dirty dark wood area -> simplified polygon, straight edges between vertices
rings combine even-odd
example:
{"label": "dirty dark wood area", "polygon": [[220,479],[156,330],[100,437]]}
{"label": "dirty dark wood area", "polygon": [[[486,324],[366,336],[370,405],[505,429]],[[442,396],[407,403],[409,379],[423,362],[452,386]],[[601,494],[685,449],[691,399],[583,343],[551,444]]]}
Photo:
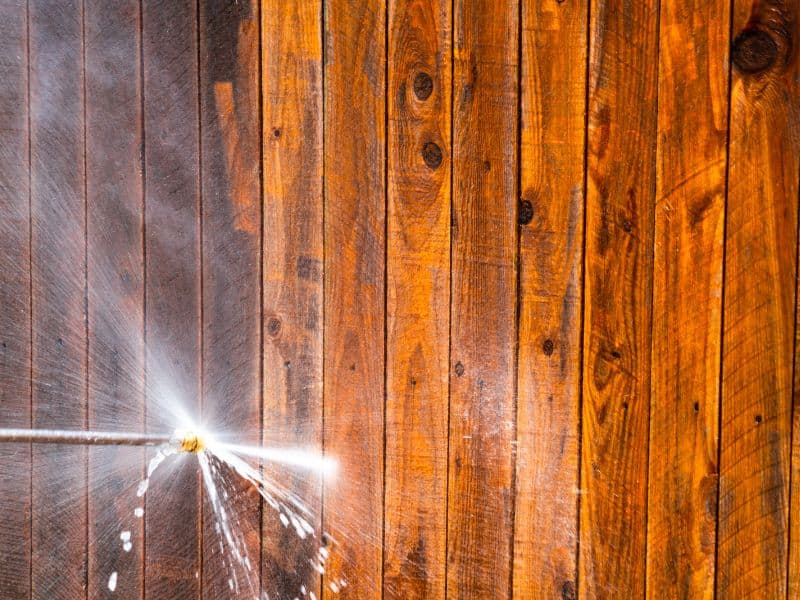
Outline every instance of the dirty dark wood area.
{"label": "dirty dark wood area", "polygon": [[[0,214],[10,235],[0,241],[0,402],[8,426],[114,428],[114,416],[94,409],[97,395],[117,398],[145,424],[152,402],[141,379],[121,376],[115,348],[134,339],[133,368],[146,376],[162,364],[147,339],[170,339],[181,392],[225,431],[261,429],[247,443],[299,444],[336,457],[347,476],[330,487],[314,477],[286,484],[315,511],[313,526],[329,532],[338,545],[323,577],[308,564],[309,545],[286,533],[245,487],[238,501],[263,588],[292,599],[304,581],[317,598],[723,598],[800,599],[800,306],[797,301],[800,158],[800,3],[788,0],[7,0],[0,4]],[[135,506],[119,494],[144,468],[119,456],[114,478],[96,482],[91,451],[0,446],[0,598],[106,598],[108,570],[127,569],[120,598],[226,598],[229,584],[214,567],[200,478],[182,471],[169,486],[152,488],[138,533],[147,541],[120,565],[102,549],[111,525]],[[87,465],[76,495],[55,524],[44,517],[54,474],[75,461]],[[130,331],[94,315],[104,296],[118,302]]]}

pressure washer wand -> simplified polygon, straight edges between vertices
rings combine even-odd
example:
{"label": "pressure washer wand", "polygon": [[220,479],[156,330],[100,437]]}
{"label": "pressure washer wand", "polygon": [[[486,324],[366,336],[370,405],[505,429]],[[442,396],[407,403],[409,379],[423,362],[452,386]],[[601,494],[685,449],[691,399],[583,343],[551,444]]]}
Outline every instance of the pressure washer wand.
{"label": "pressure washer wand", "polygon": [[42,444],[66,444],[116,446],[157,446],[165,444],[174,444],[178,449],[183,446],[184,440],[175,436],[175,434],[156,434],[138,433],[66,430],[34,429],[6,429],[0,428],[0,443],[7,442],[24,442]]}

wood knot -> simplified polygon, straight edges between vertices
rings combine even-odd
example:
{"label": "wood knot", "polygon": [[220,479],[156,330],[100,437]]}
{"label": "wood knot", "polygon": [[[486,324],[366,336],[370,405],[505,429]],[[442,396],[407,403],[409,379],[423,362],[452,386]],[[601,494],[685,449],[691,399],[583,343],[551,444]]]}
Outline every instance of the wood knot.
{"label": "wood knot", "polygon": [[734,39],[732,50],[732,61],[739,71],[748,74],[755,74],[764,71],[773,65],[778,55],[778,46],[771,36],[765,31],[757,29],[750,29],[742,32]]}
{"label": "wood knot", "polygon": [[575,583],[571,580],[565,580],[562,584],[560,592],[562,600],[576,600],[576,594]]}
{"label": "wood knot", "polygon": [[441,164],[443,159],[443,155],[440,147],[435,142],[428,142],[424,144],[422,151],[422,155],[425,163],[429,168],[434,169],[438,168]]}
{"label": "wood knot", "polygon": [[542,349],[543,353],[547,356],[551,356],[553,353],[555,348],[554,343],[551,339],[547,339],[543,341]]}
{"label": "wood knot", "polygon": [[281,328],[281,320],[277,317],[273,316],[268,319],[267,324],[267,332],[270,337],[276,337],[280,334]]}
{"label": "wood knot", "polygon": [[464,374],[465,370],[464,366],[460,361],[455,364],[455,365],[454,369],[457,376],[460,377]]}
{"label": "wood knot", "polygon": [[431,96],[433,89],[433,81],[429,74],[422,72],[416,74],[413,83],[413,88],[415,96],[420,100],[423,101]]}
{"label": "wood knot", "polygon": [[528,200],[523,200],[519,202],[518,213],[518,223],[521,225],[527,225],[532,221],[534,213],[533,207],[532,203]]}

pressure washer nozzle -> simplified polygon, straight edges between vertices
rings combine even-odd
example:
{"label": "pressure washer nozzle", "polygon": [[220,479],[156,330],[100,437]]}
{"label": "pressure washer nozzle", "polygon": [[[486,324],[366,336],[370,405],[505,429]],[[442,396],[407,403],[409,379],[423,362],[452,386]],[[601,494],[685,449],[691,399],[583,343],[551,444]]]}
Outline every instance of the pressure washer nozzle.
{"label": "pressure washer nozzle", "polygon": [[174,438],[178,451],[183,452],[199,452],[203,450],[205,446],[200,435],[196,432],[188,430],[177,430],[175,433]]}

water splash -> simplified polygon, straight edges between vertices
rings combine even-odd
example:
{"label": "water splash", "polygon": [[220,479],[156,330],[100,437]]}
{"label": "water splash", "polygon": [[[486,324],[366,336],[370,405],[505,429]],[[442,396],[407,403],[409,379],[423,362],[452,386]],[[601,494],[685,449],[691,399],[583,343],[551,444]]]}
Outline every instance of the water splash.
{"label": "water splash", "polygon": [[[219,559],[228,573],[227,584],[232,597],[249,597],[260,600],[258,568],[253,565],[239,521],[231,513],[230,497],[227,490],[243,479],[257,491],[267,506],[276,512],[283,526],[292,530],[301,539],[317,538],[310,520],[315,516],[313,510],[297,495],[264,475],[261,468],[265,464],[273,463],[306,471],[311,474],[328,478],[333,477],[338,469],[338,463],[333,459],[300,449],[284,449],[217,442],[212,434],[198,434],[194,451],[214,519],[214,529],[219,537],[218,548]],[[181,445],[174,442],[160,446],[148,464],[145,476],[137,486],[136,495],[140,498],[145,496],[159,467],[180,451]],[[320,541],[314,554],[307,559],[317,574],[324,574],[326,562],[330,556],[330,545],[336,541],[328,534],[324,534],[325,545]],[[120,532],[123,550],[130,553],[134,543],[130,528]],[[343,579],[329,581],[329,588],[334,594],[345,588],[348,583]],[[301,597],[315,598],[314,592],[303,586],[297,591]],[[110,576],[108,588],[113,592],[116,588],[118,575],[116,571]],[[133,516],[140,520],[144,515],[144,508],[140,506],[134,509]],[[252,465],[247,459],[258,459],[259,465]],[[236,475],[237,482],[231,479],[230,474]]]}

